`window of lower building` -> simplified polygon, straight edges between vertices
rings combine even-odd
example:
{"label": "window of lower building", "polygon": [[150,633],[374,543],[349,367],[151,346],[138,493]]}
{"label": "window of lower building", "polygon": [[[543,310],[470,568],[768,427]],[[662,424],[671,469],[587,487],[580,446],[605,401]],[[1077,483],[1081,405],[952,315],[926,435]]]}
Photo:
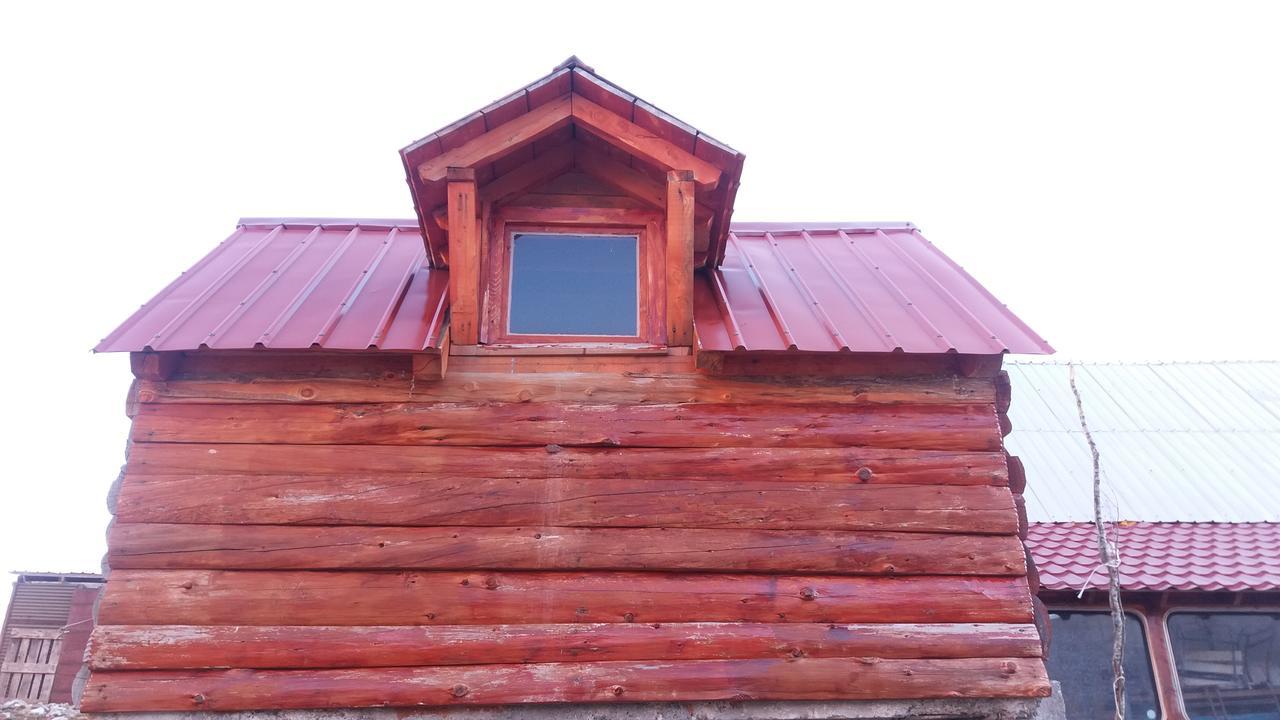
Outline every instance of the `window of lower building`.
{"label": "window of lower building", "polygon": [[511,335],[628,338],[639,336],[638,273],[639,239],[637,235],[567,234],[517,232],[512,235],[508,331]]}
{"label": "window of lower building", "polygon": [[[1052,639],[1047,665],[1050,678],[1060,683],[1068,717],[1074,720],[1112,720],[1114,713],[1111,664],[1112,650],[1112,623],[1109,613],[1098,611],[1058,611],[1051,613]],[[1124,668],[1126,679],[1127,718],[1154,720],[1161,716],[1144,628],[1137,618],[1127,615],[1125,622]]]}
{"label": "window of lower building", "polygon": [[1212,613],[1178,612],[1170,615],[1167,624],[1185,712],[1192,719],[1257,720],[1280,718],[1280,613]]}

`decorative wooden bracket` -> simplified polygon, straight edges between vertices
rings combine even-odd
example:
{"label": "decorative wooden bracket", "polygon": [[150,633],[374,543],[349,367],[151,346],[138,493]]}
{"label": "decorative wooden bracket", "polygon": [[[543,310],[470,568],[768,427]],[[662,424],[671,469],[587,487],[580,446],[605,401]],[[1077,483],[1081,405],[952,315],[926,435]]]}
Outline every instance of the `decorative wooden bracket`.
{"label": "decorative wooden bracket", "polygon": [[448,169],[447,203],[449,232],[450,329],[452,340],[460,345],[473,345],[479,342],[480,262],[479,212],[475,170],[471,168],[452,168]]}
{"label": "decorative wooden bracket", "polygon": [[694,338],[693,317],[693,279],[695,194],[694,172],[686,170],[669,171],[667,178],[667,246],[666,250],[667,326],[668,346],[692,346]]}

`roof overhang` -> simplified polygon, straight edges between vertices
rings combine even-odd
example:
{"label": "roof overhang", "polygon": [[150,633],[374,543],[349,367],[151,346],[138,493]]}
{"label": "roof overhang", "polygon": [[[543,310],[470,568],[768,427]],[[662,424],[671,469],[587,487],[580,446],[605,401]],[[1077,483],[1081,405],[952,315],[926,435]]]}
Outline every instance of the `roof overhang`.
{"label": "roof overhang", "polygon": [[576,167],[592,162],[592,158],[583,159],[582,147],[597,147],[596,162],[602,157],[658,181],[670,170],[692,171],[700,203],[710,209],[710,232],[705,264],[716,265],[723,259],[731,217],[744,159],[740,153],[595,74],[593,69],[573,56],[544,77],[401,150],[401,155],[431,264],[436,267],[448,266],[448,229],[435,219],[445,204],[448,168],[472,168],[478,183],[500,185],[539,160],[553,160],[562,154]]}

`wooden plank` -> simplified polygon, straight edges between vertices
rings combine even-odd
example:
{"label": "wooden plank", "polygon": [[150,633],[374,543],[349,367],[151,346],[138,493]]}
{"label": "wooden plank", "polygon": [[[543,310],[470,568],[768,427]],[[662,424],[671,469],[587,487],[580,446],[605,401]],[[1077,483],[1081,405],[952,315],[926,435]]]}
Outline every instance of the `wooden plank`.
{"label": "wooden plank", "polygon": [[1046,697],[1051,687],[1040,659],[996,658],[948,659],[895,659],[797,658],[755,660],[700,660],[662,663],[640,662],[559,663],[416,668],[378,668],[331,670],[243,670],[116,672],[94,673],[84,694],[83,708],[87,713],[135,710],[177,711],[198,709],[202,712],[257,709],[332,708],[570,702],[635,702],[736,700],[865,700],[974,697]]}
{"label": "wooden plank", "polygon": [[575,123],[583,125],[631,154],[653,163],[666,170],[690,170],[700,190],[709,192],[715,188],[721,176],[721,169],[636,125],[629,120],[613,113],[580,95],[572,96],[572,115]]}
{"label": "wooden plank", "polygon": [[865,484],[976,485],[1007,486],[1008,478],[1003,452],[968,453],[860,448],[692,448],[481,448],[458,446],[393,446],[136,443],[130,448],[129,474],[228,474],[297,475],[301,474],[360,475],[422,473],[437,477],[573,478],[667,480],[746,480],[851,482]]}
{"label": "wooden plank", "polygon": [[574,145],[567,143],[549,151],[485,184],[480,189],[480,199],[484,202],[501,203],[570,170],[574,162]]}
{"label": "wooden plank", "polygon": [[131,436],[135,442],[166,443],[224,443],[497,446],[512,447],[544,445],[655,448],[728,447],[851,447],[970,451],[998,451],[1002,448],[991,405],[870,405],[853,408],[847,405],[779,406],[704,404],[682,405],[585,405],[550,403],[473,403],[423,404],[385,403],[341,405],[263,404],[141,405],[134,419]]}
{"label": "wooden plank", "polygon": [[56,663],[42,662],[31,662],[21,663],[17,662],[5,663],[0,666],[0,672],[9,673],[40,674],[53,673],[56,669]]}
{"label": "wooden plank", "polygon": [[1032,620],[1031,597],[1024,577],[937,577],[895,578],[819,575],[786,576],[676,573],[489,572],[485,571],[373,572],[168,570],[113,570],[98,611],[100,624],[223,625],[441,625],[618,622],[854,622],[992,622],[1025,623]]}
{"label": "wooden plank", "polygon": [[109,565],[114,569],[351,569],[644,570],[800,573],[855,575],[1026,575],[1023,544],[1014,536],[797,530],[559,527],[398,527],[165,524],[116,522],[109,531]]}
{"label": "wooden plank", "polygon": [[449,256],[450,330],[452,341],[460,345],[473,345],[479,342],[480,302],[480,243],[476,178],[474,169],[449,167],[448,172]]}
{"label": "wooden plank", "polygon": [[837,377],[894,377],[949,376],[978,377],[958,372],[958,356],[945,354],[850,353],[781,351],[758,352],[700,352],[699,367],[710,373],[737,376],[756,376],[803,375]]}
{"label": "wooden plank", "polygon": [[[415,382],[409,377],[283,379],[246,373],[209,379],[137,381],[136,401],[142,403],[371,403],[426,402],[471,403],[483,401],[503,403],[652,404],[699,403],[735,403],[773,406],[787,404],[991,404],[996,399],[990,382],[952,377],[894,378],[748,377],[742,378],[685,373],[636,371],[623,373],[553,372],[523,374],[463,371],[472,358],[452,357],[449,375],[439,379],[435,366],[430,367],[433,383]],[[424,362],[433,363],[439,356],[423,355]]]}
{"label": "wooden plank", "polygon": [[451,150],[422,162],[417,168],[418,177],[425,183],[440,182],[446,178],[448,167],[475,167],[499,158],[521,146],[546,136],[570,123],[572,113],[571,97],[567,94],[497,127]]}
{"label": "wooden plank", "polygon": [[685,170],[673,170],[668,173],[666,193],[666,260],[667,328],[668,344],[675,346],[691,346],[693,342],[693,290],[694,208],[695,187],[692,172]]}
{"label": "wooden plank", "polygon": [[131,370],[136,378],[148,380],[164,380],[170,377],[177,369],[181,362],[182,354],[175,352],[148,352],[130,352],[130,360]]}
{"label": "wooden plank", "polygon": [[88,660],[94,671],[117,670],[244,668],[263,669],[445,665],[646,660],[875,656],[891,658],[1041,657],[1040,635],[1033,624],[992,623],[933,624],[690,623],[599,623],[478,626],[99,626],[94,630]]}
{"label": "wooden plank", "polygon": [[349,476],[152,474],[127,474],[116,507],[117,523],[170,523],[531,527],[535,526],[580,527],[728,528],[795,530],[845,530],[1011,534],[1018,530],[1012,496],[1006,488],[975,486],[910,486],[733,479],[661,480],[617,478],[613,479],[437,477],[418,475]]}
{"label": "wooden plank", "polygon": [[60,629],[28,628],[13,627],[8,629],[8,637],[13,638],[40,639],[55,640],[61,638],[64,631]]}

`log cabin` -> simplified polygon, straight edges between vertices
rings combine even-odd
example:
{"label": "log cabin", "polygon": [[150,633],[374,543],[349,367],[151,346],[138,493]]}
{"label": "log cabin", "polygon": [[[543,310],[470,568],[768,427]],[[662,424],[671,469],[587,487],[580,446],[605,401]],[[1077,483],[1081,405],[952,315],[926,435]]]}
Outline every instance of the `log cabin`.
{"label": "log cabin", "polygon": [[583,707],[603,717],[870,718],[1030,718],[1049,691],[1034,580],[1026,550],[1025,479],[1004,448],[1010,392],[1001,371],[1004,353],[1050,353],[1052,348],[908,223],[740,223],[731,219],[745,156],[569,59],[550,74],[400,151],[416,217],[411,220],[252,218],[102,341],[97,351],[130,353],[135,379],[126,406],[133,423],[126,466],[111,496],[107,582],[92,643],[84,710],[115,717],[208,716],[264,710],[308,711],[307,717],[430,717],[484,707],[485,717],[563,717]]}

